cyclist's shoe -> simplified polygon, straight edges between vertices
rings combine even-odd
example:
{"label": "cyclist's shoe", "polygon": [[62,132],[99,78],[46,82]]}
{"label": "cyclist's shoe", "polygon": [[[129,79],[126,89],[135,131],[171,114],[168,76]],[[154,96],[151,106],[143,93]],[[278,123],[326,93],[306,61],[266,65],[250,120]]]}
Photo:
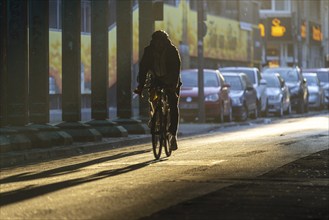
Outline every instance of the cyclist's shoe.
{"label": "cyclist's shoe", "polygon": [[172,151],[174,151],[178,149],[177,144],[177,139],[175,135],[171,135],[170,143],[170,147]]}

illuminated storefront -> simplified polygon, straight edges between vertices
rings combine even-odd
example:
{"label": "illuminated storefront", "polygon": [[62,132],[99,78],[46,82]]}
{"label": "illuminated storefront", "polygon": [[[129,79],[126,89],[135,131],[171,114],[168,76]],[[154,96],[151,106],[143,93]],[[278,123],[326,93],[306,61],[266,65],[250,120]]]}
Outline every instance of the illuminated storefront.
{"label": "illuminated storefront", "polygon": [[293,39],[292,22],[292,17],[270,17],[272,18],[263,19],[259,25],[261,31],[261,35],[263,39],[266,43],[265,53],[266,59],[265,63],[269,66],[278,66],[282,65],[284,66],[288,65],[293,65],[294,61],[293,43]]}
{"label": "illuminated storefront", "polygon": [[329,5],[328,1],[319,0],[315,1],[311,1],[307,0],[303,1],[281,0],[270,0],[268,1],[259,1],[261,5],[260,16],[260,22],[259,26],[264,44],[263,55],[265,58],[263,61],[264,65],[275,66],[291,66],[298,65],[303,68],[310,67],[325,67],[326,56],[329,52],[329,34],[328,27],[329,19],[328,15]]}

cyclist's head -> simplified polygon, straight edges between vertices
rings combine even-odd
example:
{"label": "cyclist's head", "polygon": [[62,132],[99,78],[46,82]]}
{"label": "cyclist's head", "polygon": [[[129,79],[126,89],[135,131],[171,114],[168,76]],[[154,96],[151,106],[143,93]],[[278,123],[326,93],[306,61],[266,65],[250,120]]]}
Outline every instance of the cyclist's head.
{"label": "cyclist's head", "polygon": [[152,40],[165,40],[169,38],[169,35],[163,30],[159,30],[155,31],[152,35]]}
{"label": "cyclist's head", "polygon": [[155,31],[152,35],[151,45],[157,50],[162,50],[165,46],[166,44],[170,43],[169,38],[169,36],[165,31],[161,30],[157,30],[159,31]]}

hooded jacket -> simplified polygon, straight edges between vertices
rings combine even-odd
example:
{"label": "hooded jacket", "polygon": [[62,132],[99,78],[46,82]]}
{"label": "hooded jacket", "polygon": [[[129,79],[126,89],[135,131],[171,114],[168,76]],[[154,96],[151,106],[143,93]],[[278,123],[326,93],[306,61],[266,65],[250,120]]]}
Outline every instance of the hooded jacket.
{"label": "hooded jacket", "polygon": [[163,67],[162,70],[166,72],[161,74],[163,76],[155,76],[155,80],[159,80],[162,83],[171,88],[175,88],[179,87],[181,83],[180,80],[180,76],[181,60],[177,48],[172,44],[170,40],[166,39],[166,42],[164,51],[164,57],[159,58],[159,55],[156,55],[156,52],[152,43],[152,40],[149,46],[145,47],[143,55],[139,65],[139,71],[137,80],[139,84],[142,88],[145,83],[146,75],[150,70],[153,74],[160,70],[156,70],[156,63],[162,63]]}

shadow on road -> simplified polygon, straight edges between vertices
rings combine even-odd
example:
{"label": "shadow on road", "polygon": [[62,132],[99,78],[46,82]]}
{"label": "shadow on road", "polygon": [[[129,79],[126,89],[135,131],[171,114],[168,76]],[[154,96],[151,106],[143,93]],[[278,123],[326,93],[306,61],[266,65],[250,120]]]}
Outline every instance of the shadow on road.
{"label": "shadow on road", "polygon": [[13,182],[25,181],[30,180],[34,180],[40,178],[52,177],[62,175],[78,172],[80,168],[86,167],[92,165],[97,164],[108,161],[118,159],[125,157],[132,156],[136,155],[150,152],[152,150],[140,150],[136,151],[119,153],[118,154],[100,158],[80,163],[70,165],[49,170],[44,171],[39,173],[32,173],[26,172],[0,179],[0,184],[8,183]]}
{"label": "shadow on road", "polygon": [[[130,172],[143,168],[151,164],[156,163],[162,161],[150,160],[144,162],[131,165],[122,168],[114,169],[103,171],[84,177],[80,178],[72,179],[65,181],[48,184],[40,186],[27,186],[23,188],[8,192],[0,193],[0,206],[8,205],[17,202],[21,201],[53,192],[82,184],[99,180]],[[69,172],[74,172],[73,170],[77,171],[77,169],[85,166],[94,164],[106,161],[115,157],[124,156],[120,154],[110,157],[102,158],[84,163],[79,164],[65,167],[43,172],[38,174],[30,175],[26,176],[23,174],[15,176],[15,178],[12,178],[11,182],[15,179],[17,181],[21,181],[31,179],[46,177],[52,176],[62,174],[66,174]],[[132,151],[129,155],[134,155],[137,153]],[[139,153],[144,153],[148,151],[142,151]],[[125,156],[128,156],[126,153]]]}

